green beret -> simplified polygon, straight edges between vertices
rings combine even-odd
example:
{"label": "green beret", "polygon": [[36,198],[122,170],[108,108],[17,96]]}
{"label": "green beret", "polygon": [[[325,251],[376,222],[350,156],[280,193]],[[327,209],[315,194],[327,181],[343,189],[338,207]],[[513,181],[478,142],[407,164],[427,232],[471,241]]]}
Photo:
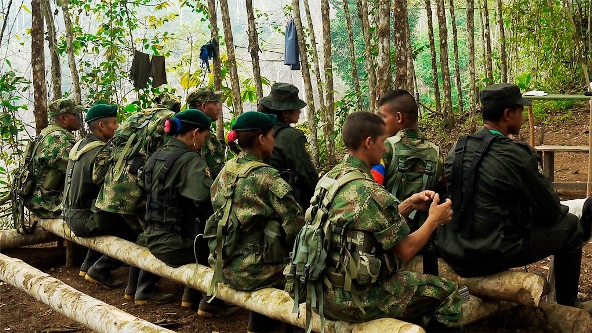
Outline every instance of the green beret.
{"label": "green beret", "polygon": [[64,99],[53,100],[49,105],[49,117],[54,117],[66,113],[79,114],[85,110],[83,107],[77,105],[72,99],[68,98],[62,98]]}
{"label": "green beret", "polygon": [[84,120],[88,123],[95,120],[108,117],[117,117],[117,106],[115,105],[101,104],[97,104],[89,109]]}
{"label": "green beret", "polygon": [[271,91],[269,95],[262,98],[261,97],[260,104],[272,110],[283,111],[299,110],[305,107],[308,104],[298,97],[299,89],[294,85],[287,83],[274,83],[271,88]]}
{"label": "green beret", "polygon": [[209,129],[211,125],[212,120],[206,114],[199,110],[193,109],[187,109],[182,112],[175,114],[175,118],[179,119],[182,122],[198,125],[200,128],[204,128]]}
{"label": "green beret", "polygon": [[240,115],[236,121],[232,126],[232,129],[236,131],[244,131],[266,129],[272,127],[277,120],[277,116],[273,114],[267,114],[255,111],[250,111],[244,113]]}
{"label": "green beret", "polygon": [[186,101],[188,105],[194,106],[209,102],[216,102],[221,101],[222,91],[215,91],[210,87],[206,86],[193,91],[187,96]]}

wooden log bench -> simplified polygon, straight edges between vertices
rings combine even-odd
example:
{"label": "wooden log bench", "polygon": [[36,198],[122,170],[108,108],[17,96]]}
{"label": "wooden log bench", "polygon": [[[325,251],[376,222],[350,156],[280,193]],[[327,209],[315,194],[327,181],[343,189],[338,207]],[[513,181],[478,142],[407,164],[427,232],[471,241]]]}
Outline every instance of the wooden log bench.
{"label": "wooden log bench", "polygon": [[556,152],[577,153],[589,153],[589,146],[568,146],[546,145],[539,145],[534,148],[542,155],[543,165],[543,175],[549,178],[552,182],[554,189],[579,190],[587,190],[587,182],[555,182],[554,177],[554,158]]}

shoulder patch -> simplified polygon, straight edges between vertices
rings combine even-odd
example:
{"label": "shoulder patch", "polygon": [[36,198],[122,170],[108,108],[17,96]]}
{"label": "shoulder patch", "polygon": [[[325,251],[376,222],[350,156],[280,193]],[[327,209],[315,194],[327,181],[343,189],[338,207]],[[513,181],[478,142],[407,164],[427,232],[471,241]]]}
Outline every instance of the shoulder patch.
{"label": "shoulder patch", "polygon": [[279,178],[275,180],[270,188],[270,191],[276,195],[280,199],[284,197],[292,190],[290,186],[289,186],[283,179]]}

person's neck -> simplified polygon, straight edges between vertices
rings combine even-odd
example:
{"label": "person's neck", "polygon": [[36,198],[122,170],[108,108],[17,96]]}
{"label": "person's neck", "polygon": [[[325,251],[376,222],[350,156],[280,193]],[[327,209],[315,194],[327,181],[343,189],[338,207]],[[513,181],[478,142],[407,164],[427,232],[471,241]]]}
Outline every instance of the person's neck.
{"label": "person's neck", "polygon": [[258,158],[262,160],[264,159],[264,155],[262,150],[258,147],[254,148],[242,148],[242,149],[245,153],[249,153],[254,155],[258,157]]}
{"label": "person's neck", "polygon": [[491,122],[485,122],[484,125],[488,130],[495,130],[500,132],[505,136],[507,137],[509,133],[506,126],[503,126],[502,124]]}
{"label": "person's neck", "polygon": [[98,137],[101,141],[106,142],[110,139],[108,138],[107,138],[105,134],[99,131],[100,132],[90,132],[93,134]]}
{"label": "person's neck", "polygon": [[371,162],[370,161],[367,155],[361,150],[363,149],[360,149],[356,151],[348,151],[348,154],[361,160],[369,167],[367,168],[372,168]]}

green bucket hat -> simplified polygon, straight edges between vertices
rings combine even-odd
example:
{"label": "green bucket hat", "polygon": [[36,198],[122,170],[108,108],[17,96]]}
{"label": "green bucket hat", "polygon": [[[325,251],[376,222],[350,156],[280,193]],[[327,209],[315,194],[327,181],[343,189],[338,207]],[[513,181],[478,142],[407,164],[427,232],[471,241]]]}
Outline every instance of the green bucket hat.
{"label": "green bucket hat", "polygon": [[531,102],[523,98],[520,89],[517,85],[506,83],[499,83],[488,86],[480,92],[480,100],[483,109],[493,110],[494,109],[510,107],[514,105],[518,105],[529,106],[533,104]]}
{"label": "green bucket hat", "polygon": [[232,129],[236,131],[245,131],[266,129],[272,127],[277,120],[277,116],[273,114],[267,114],[256,111],[250,111],[242,114],[237,118],[236,122],[232,125]]}
{"label": "green bucket hat", "polygon": [[62,98],[64,99],[53,100],[49,105],[49,114],[48,112],[49,117],[54,117],[65,113],[69,113],[77,115],[82,113],[85,109],[84,107],[77,105],[72,99],[68,98]]}
{"label": "green bucket hat", "polygon": [[117,117],[117,105],[101,104],[97,104],[89,109],[84,120],[87,123],[98,119],[110,117]]}
{"label": "green bucket hat", "polygon": [[187,109],[177,114],[174,116],[182,122],[198,125],[200,128],[204,128],[209,129],[211,125],[211,120],[206,114],[199,110],[193,109]]}
{"label": "green bucket hat", "polygon": [[274,83],[271,88],[271,91],[269,95],[264,97],[260,100],[260,104],[272,110],[282,111],[299,110],[306,106],[308,104],[302,100],[298,97],[299,89],[295,86],[291,84],[287,83]]}
{"label": "green bucket hat", "polygon": [[198,106],[203,103],[212,102],[217,102],[221,100],[222,95],[222,91],[216,91],[210,87],[206,86],[207,87],[202,87],[193,91],[188,95],[186,99],[186,103],[191,106]]}

